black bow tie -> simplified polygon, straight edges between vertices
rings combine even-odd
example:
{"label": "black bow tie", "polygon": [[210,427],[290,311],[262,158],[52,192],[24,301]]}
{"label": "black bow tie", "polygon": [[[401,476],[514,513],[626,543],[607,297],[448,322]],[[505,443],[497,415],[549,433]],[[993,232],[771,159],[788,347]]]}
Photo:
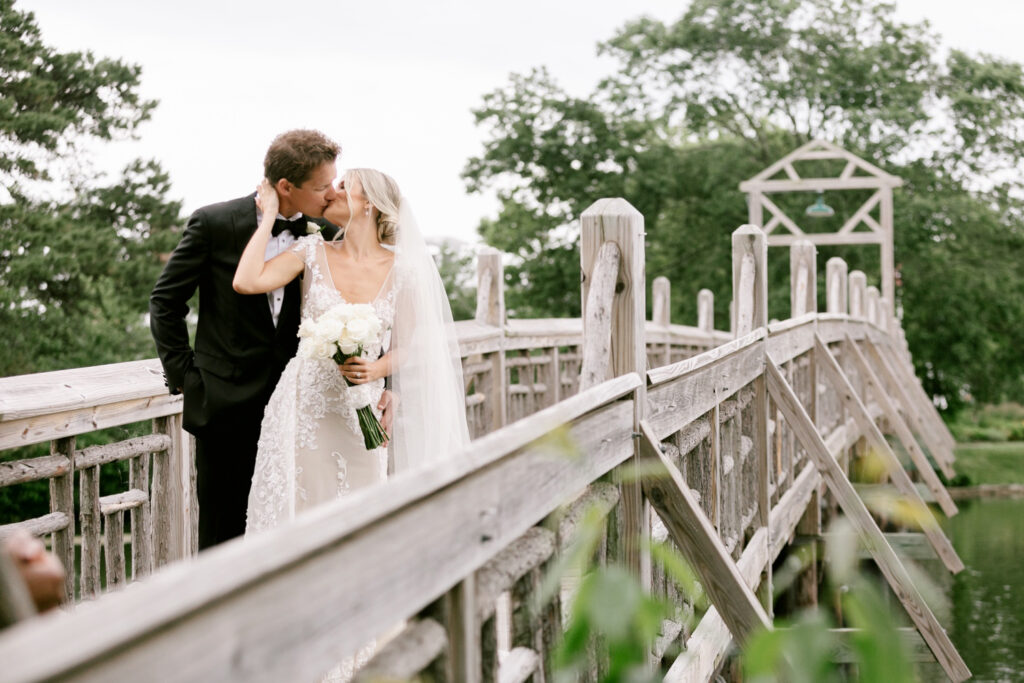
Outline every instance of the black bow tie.
{"label": "black bow tie", "polygon": [[285,231],[289,231],[297,238],[304,236],[306,234],[307,222],[302,217],[291,221],[279,218],[275,220],[272,230],[272,235],[277,236]]}

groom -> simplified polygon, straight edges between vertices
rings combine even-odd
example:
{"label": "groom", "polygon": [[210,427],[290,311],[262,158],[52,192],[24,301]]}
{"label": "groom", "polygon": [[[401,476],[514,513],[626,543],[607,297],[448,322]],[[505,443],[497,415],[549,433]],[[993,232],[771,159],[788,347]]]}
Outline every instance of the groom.
{"label": "groom", "polygon": [[[266,295],[236,294],[231,284],[241,254],[260,220],[255,194],[197,209],[187,222],[182,239],[170,257],[150,296],[151,329],[171,394],[184,393],[183,427],[196,437],[197,490],[199,506],[199,548],[204,549],[244,533],[247,505],[263,411],[283,370],[296,351],[300,308],[300,279]],[[320,218],[328,204],[338,196],[333,184],[340,147],[317,130],[293,130],[277,136],[269,147],[264,162],[265,177],[275,186],[280,199],[280,212],[265,256],[267,260],[286,250],[299,237],[316,228],[306,218]],[[198,319],[194,350],[190,347],[186,320],[188,301],[199,288]],[[328,226],[324,237],[331,238],[336,229]]]}

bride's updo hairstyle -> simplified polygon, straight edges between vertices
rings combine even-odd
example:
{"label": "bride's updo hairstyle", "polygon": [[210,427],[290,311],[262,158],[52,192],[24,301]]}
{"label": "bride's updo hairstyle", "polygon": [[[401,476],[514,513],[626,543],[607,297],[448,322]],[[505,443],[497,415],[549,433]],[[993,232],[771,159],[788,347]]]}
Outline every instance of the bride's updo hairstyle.
{"label": "bride's updo hairstyle", "polygon": [[377,211],[377,235],[380,243],[394,245],[396,241],[401,200],[401,193],[397,183],[392,177],[374,169],[364,168],[350,169],[346,174],[347,177],[354,177],[359,180],[365,197]]}

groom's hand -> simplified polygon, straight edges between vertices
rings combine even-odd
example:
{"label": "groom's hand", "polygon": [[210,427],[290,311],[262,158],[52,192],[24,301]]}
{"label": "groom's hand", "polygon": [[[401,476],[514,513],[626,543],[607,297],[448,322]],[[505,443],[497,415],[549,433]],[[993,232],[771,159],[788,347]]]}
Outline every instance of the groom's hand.
{"label": "groom's hand", "polygon": [[381,398],[378,404],[378,409],[382,411],[381,424],[385,431],[389,434],[391,433],[391,428],[394,417],[394,412],[398,404],[398,400],[394,393],[390,390],[385,390],[382,394]]}

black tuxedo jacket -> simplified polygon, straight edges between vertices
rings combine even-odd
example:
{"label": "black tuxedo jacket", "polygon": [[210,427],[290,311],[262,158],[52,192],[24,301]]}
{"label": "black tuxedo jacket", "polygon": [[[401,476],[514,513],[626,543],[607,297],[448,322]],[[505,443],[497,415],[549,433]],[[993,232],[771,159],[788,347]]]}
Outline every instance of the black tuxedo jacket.
{"label": "black tuxedo jacket", "polygon": [[[264,407],[285,365],[296,352],[300,307],[299,277],[287,285],[276,329],[266,294],[245,295],[235,292],[231,284],[240,256],[257,226],[254,194],[249,196],[200,208],[188,219],[183,236],[166,265],[153,290],[150,298],[151,328],[170,393],[184,392],[183,424],[194,435],[233,429],[237,422],[255,420],[257,429]],[[198,287],[199,293],[198,321],[194,350],[190,347],[185,318],[189,311],[187,303]],[[331,238],[336,230],[327,223],[324,236]]]}

